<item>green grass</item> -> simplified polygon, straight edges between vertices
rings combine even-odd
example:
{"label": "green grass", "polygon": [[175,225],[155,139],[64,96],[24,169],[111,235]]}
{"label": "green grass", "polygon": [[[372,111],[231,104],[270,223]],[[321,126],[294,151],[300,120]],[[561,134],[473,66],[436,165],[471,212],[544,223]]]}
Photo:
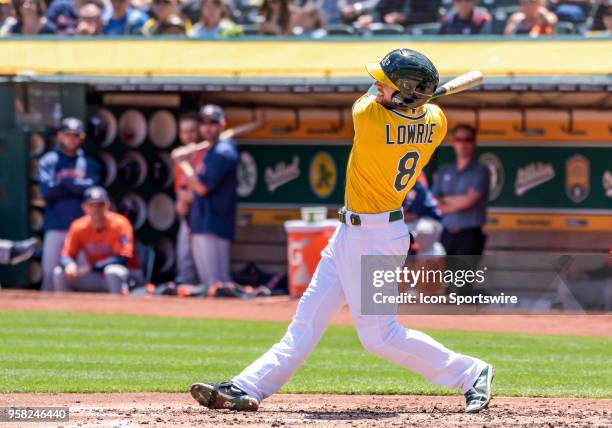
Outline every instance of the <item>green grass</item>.
{"label": "green grass", "polygon": [[[0,317],[0,392],[77,392],[152,391],[185,392],[189,384],[198,380],[226,380],[237,373],[283,336],[286,326],[282,323],[65,313],[1,312]],[[547,396],[612,397],[612,340],[603,338],[438,331],[426,331],[451,349],[484,358],[496,366],[495,391],[497,395],[516,396]],[[297,393],[404,394],[448,394],[457,392],[432,385],[417,375],[369,354],[363,350],[352,327],[334,326],[329,328],[316,350],[282,391]]]}

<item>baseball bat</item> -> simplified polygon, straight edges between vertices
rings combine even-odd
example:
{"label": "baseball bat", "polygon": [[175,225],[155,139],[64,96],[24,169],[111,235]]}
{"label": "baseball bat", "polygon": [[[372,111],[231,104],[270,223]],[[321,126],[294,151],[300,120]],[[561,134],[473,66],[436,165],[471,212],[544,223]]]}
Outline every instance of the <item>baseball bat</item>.
{"label": "baseball bat", "polygon": [[[263,120],[259,120],[241,125],[225,130],[220,134],[220,138],[231,138],[243,135],[257,129],[263,125]],[[174,149],[171,153],[172,159],[178,159],[184,157],[201,150],[207,149],[211,144],[207,141],[202,141],[198,143],[193,143]]]}
{"label": "baseball bat", "polygon": [[483,79],[483,74],[479,71],[471,71],[454,78],[437,89],[431,98],[433,99],[461,92],[480,85]]}

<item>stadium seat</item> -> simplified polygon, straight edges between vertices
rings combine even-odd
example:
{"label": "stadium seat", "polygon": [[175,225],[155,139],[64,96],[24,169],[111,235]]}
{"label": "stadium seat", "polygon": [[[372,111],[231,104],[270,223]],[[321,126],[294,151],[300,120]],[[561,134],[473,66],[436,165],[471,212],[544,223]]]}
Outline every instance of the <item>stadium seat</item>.
{"label": "stadium seat", "polygon": [[243,31],[243,34],[246,36],[260,35],[259,32],[259,25],[257,24],[245,24],[241,26]]}
{"label": "stadium seat", "polygon": [[343,24],[334,24],[327,26],[327,36],[353,36],[357,35],[355,28],[351,26]]}
{"label": "stadium seat", "polygon": [[565,35],[576,34],[578,33],[574,24],[570,22],[566,21],[562,21],[557,23],[556,28],[556,33],[561,35]]}
{"label": "stadium seat", "polygon": [[437,35],[439,32],[442,23],[436,22],[431,23],[418,24],[407,27],[406,31],[411,34],[416,36],[421,35]]}
{"label": "stadium seat", "polygon": [[498,7],[492,11],[492,19],[493,17],[492,26],[492,34],[503,34],[508,20],[511,15],[516,12],[520,10],[520,6],[513,5],[509,6]]}
{"label": "stadium seat", "polygon": [[400,35],[405,33],[405,28],[401,25],[395,24],[373,23],[368,28],[363,30],[363,35],[368,36]]}
{"label": "stadium seat", "polygon": [[495,16],[492,21],[491,34],[498,35],[499,35],[503,34],[506,26],[507,20],[507,18],[503,19],[499,19]]}

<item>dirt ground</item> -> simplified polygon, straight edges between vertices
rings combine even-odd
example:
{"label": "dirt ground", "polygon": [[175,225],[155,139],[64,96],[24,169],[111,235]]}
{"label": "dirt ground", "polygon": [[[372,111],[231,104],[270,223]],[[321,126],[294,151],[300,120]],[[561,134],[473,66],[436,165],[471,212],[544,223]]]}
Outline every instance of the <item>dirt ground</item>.
{"label": "dirt ground", "polygon": [[[4,406],[67,406],[70,410],[70,421],[59,425],[65,427],[163,427],[186,426],[311,427],[416,427],[431,428],[478,427],[609,427],[612,416],[612,400],[591,400],[528,398],[494,398],[488,410],[476,415],[466,415],[463,411],[463,401],[461,397],[415,396],[359,396],[278,394],[265,401],[257,413],[240,413],[223,410],[210,410],[197,405],[188,394],[145,393],[105,394],[15,394],[2,397]],[[17,427],[20,425],[0,423],[0,428]],[[27,427],[54,426],[59,424],[32,424]]]}
{"label": "dirt ground", "polygon": [[[463,414],[464,397],[410,396],[302,395],[278,394],[263,402],[259,412],[253,414],[209,410],[196,405],[187,392],[183,394],[151,393],[75,394],[0,394],[1,406],[69,406],[70,422],[39,424],[14,424],[0,422],[0,428],[16,426],[110,427],[226,426],[273,427],[297,426],[328,427],[435,427],[612,427],[612,399],[522,398],[495,397],[487,411],[477,415]],[[13,310],[66,311],[194,317],[290,321],[298,301],[282,297],[251,301],[186,299],[167,297],[142,298],[89,294],[49,295],[35,292],[2,290],[0,294],[0,311]],[[581,335],[612,337],[612,315],[486,315],[472,316],[450,315],[407,315],[399,317],[403,325],[418,328],[545,334]],[[349,312],[344,308],[334,320],[334,324],[351,324]]]}

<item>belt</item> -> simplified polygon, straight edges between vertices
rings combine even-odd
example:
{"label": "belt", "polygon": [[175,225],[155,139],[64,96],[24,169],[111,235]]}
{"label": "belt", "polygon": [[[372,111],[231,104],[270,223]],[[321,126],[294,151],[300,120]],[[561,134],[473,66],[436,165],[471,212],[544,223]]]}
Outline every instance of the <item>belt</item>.
{"label": "belt", "polygon": [[[347,217],[346,213],[341,210],[338,213],[340,222],[345,224],[349,224],[355,226],[360,226],[362,222],[361,217],[357,214],[351,214]],[[389,220],[388,218],[389,223],[401,220],[403,220],[403,214],[402,210],[397,210],[389,213]]]}

